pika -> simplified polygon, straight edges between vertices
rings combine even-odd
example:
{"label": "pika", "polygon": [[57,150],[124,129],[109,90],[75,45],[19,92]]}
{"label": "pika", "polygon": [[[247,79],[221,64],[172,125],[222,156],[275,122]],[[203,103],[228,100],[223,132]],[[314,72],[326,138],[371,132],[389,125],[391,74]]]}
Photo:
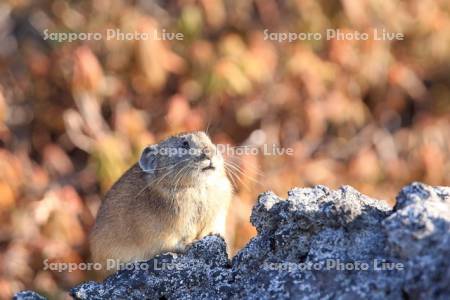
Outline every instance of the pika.
{"label": "pika", "polygon": [[146,147],[143,151],[138,162],[122,175],[106,194],[98,212],[94,226],[89,237],[90,241],[91,254],[93,261],[102,264],[102,274],[107,275],[115,271],[107,268],[107,260],[124,263],[149,259],[164,252],[182,252],[189,244],[211,233],[217,233],[225,237],[226,216],[233,192],[232,186],[227,176],[222,155],[204,132],[193,132],[175,135],[157,144]]}

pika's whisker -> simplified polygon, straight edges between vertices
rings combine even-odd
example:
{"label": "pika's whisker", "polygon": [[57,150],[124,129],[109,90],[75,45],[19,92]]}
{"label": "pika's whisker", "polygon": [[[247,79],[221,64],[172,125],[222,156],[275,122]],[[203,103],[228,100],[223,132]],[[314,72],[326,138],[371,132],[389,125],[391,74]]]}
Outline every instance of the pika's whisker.
{"label": "pika's whisker", "polygon": [[175,174],[174,179],[175,183],[174,188],[176,191],[177,186],[182,178],[183,178],[184,174],[183,173],[187,168],[189,165],[188,163],[187,165],[181,168],[178,172],[178,173]]}
{"label": "pika's whisker", "polygon": [[[263,173],[258,170],[257,168],[250,165],[246,165],[246,168],[248,168],[253,172],[257,174],[259,176],[263,176]],[[238,163],[231,160],[229,160],[225,162],[228,163],[238,168],[242,171],[243,169]]]}
{"label": "pika's whisker", "polygon": [[208,134],[209,136],[209,129],[211,124],[211,120],[212,119],[208,120],[208,125],[207,123],[206,131],[205,131],[207,136]]}
{"label": "pika's whisker", "polygon": [[247,189],[250,190],[249,186],[244,182],[238,174],[236,174],[236,172],[232,169],[230,165],[226,165],[225,163],[225,168],[231,176],[234,176],[239,182],[240,183]]}
{"label": "pika's whisker", "polygon": [[167,169],[169,170],[160,177],[157,177],[149,181],[138,193],[135,197],[135,198],[139,197],[142,192],[146,190],[149,186],[156,182],[156,184],[159,184],[165,178],[170,174],[176,171],[175,167],[184,162],[190,159],[184,159],[174,165],[169,166],[165,167],[159,168],[159,170],[167,170]]}
{"label": "pika's whisker", "polygon": [[[242,179],[242,178],[233,171],[231,169],[227,169],[227,172],[238,181],[240,185],[242,185],[245,189],[250,190],[250,188]],[[239,185],[236,184],[236,189]]]}
{"label": "pika's whisker", "polygon": [[256,183],[260,184],[259,183],[256,179],[250,176],[244,172],[236,166],[229,163],[230,162],[225,162],[225,166],[227,166],[231,168],[235,171],[242,175],[243,176],[249,179],[255,183]]}
{"label": "pika's whisker", "polygon": [[229,174],[230,175],[229,178],[232,182],[234,187],[238,187],[237,186],[234,176],[231,171],[228,171],[229,170],[225,168],[227,167],[224,168],[227,170]]}

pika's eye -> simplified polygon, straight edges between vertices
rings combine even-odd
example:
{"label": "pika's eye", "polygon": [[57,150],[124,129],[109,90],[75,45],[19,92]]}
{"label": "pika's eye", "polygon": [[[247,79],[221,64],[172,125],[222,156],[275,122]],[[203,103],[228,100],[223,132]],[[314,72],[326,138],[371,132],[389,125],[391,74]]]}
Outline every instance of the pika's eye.
{"label": "pika's eye", "polygon": [[182,146],[184,149],[190,149],[190,146],[188,141],[183,141]]}

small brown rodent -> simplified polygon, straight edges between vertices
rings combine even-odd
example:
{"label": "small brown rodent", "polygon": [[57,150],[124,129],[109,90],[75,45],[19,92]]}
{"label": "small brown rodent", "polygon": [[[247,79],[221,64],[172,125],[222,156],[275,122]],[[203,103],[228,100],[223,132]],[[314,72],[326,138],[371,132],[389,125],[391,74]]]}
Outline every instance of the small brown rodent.
{"label": "small brown rodent", "polygon": [[224,236],[227,211],[232,195],[232,186],[226,174],[222,155],[204,132],[193,132],[173,136],[157,144],[146,147],[142,152],[139,162],[132,166],[112,187],[106,195],[99,210],[90,238],[91,253],[94,262],[103,263],[103,274],[108,274],[116,270],[105,270],[108,258],[123,263],[149,259],[160,253],[172,251],[178,252],[194,241],[212,233],[218,233]]}

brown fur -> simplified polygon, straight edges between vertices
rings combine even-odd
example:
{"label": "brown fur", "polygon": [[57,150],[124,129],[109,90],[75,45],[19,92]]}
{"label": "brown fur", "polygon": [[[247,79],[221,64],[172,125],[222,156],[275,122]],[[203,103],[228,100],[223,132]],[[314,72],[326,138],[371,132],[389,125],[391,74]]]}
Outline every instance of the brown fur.
{"label": "brown fur", "polygon": [[[190,243],[210,233],[218,233],[224,235],[226,214],[232,195],[231,185],[225,173],[220,153],[220,157],[215,161],[218,168],[206,174],[195,170],[185,176],[174,191],[174,175],[169,176],[160,182],[149,180],[147,174],[143,172],[138,164],[133,165],[113,186],[106,195],[98,213],[96,222],[90,236],[91,253],[94,261],[102,263],[105,268],[106,259],[112,259],[127,262],[149,259],[158,254],[169,251],[182,251]],[[203,133],[193,133],[172,137],[176,143],[179,138],[193,135],[194,144],[206,145],[210,147],[214,147],[207,136]],[[110,273],[115,270],[106,270],[106,274]],[[170,145],[174,142],[165,140]],[[159,174],[156,179],[160,178],[163,174]],[[161,156],[160,160],[166,159]]]}

